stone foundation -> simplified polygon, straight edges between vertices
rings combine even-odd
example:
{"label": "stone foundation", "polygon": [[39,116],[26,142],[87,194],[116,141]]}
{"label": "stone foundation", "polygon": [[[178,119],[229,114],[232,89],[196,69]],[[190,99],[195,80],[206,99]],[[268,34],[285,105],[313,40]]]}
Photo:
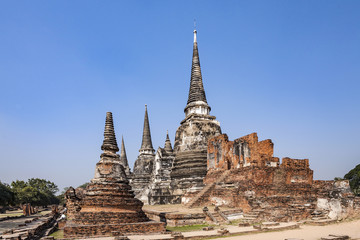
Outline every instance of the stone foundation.
{"label": "stone foundation", "polygon": [[163,233],[165,232],[165,225],[164,223],[149,221],[151,222],[139,223],[132,223],[112,224],[108,224],[104,225],[100,224],[88,225],[81,225],[75,224],[70,222],[64,230],[64,235],[71,238],[76,237],[85,237],[108,236],[114,236],[126,234],[127,235],[140,234]]}

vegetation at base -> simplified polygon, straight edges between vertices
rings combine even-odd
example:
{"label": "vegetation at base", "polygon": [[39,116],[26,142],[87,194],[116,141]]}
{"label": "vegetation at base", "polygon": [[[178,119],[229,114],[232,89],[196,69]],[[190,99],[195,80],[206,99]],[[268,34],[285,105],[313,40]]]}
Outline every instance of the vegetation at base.
{"label": "vegetation at base", "polygon": [[15,196],[11,188],[8,184],[2,183],[0,180],[0,206],[8,206],[14,204]]}
{"label": "vegetation at base", "polygon": [[65,192],[67,191],[69,187],[65,187],[61,193],[62,194],[60,194],[56,196],[58,200],[60,205],[64,205],[66,202],[65,196]]}
{"label": "vegetation at base", "polygon": [[19,216],[23,215],[23,212],[21,211],[15,211],[17,212],[13,211],[15,212],[0,213],[0,217],[12,217]]}
{"label": "vegetation at base", "polygon": [[86,189],[86,188],[89,183],[87,182],[79,186],[77,187],[80,188]]}
{"label": "vegetation at base", "polygon": [[55,237],[53,238],[57,239],[63,239],[64,238],[64,234],[63,230],[58,230],[54,232],[49,236]]}
{"label": "vegetation at base", "polygon": [[360,196],[360,164],[358,164],[358,165],[347,173],[343,178],[349,180],[350,186],[355,195]]}
{"label": "vegetation at base", "polygon": [[213,226],[215,225],[203,224],[199,224],[197,225],[190,225],[184,226],[172,227],[166,226],[166,228],[168,231],[177,232],[184,232],[193,231],[202,230],[204,227]]}
{"label": "vegetation at base", "polygon": [[58,204],[59,202],[55,195],[59,188],[54,183],[44,179],[34,178],[30,178],[27,182],[18,180],[14,181],[9,185],[0,182],[0,206],[13,206],[22,204],[29,203],[33,206],[46,206],[52,204]]}

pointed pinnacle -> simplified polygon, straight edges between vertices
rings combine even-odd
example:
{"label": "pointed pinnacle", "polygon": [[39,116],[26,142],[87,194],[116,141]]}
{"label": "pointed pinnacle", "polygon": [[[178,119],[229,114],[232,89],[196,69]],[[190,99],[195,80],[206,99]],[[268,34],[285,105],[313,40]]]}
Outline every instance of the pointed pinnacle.
{"label": "pointed pinnacle", "polygon": [[168,130],[167,132],[167,137],[166,135],[165,145],[164,147],[165,151],[169,152],[173,152],[173,151],[170,139],[168,134]]}
{"label": "pointed pinnacle", "polygon": [[148,115],[147,109],[147,105],[145,105],[145,109],[144,124],[143,129],[142,144],[140,150],[154,150],[152,144],[150,129]]}
{"label": "pointed pinnacle", "polygon": [[122,141],[121,148],[120,159],[123,164],[124,164],[124,168],[128,167],[128,162],[126,153],[124,141],[123,136],[122,137]]}
{"label": "pointed pinnacle", "polygon": [[104,138],[102,146],[101,145],[101,150],[105,151],[109,151],[115,153],[120,150],[119,149],[117,143],[114,129],[112,113],[111,112],[107,112],[106,114],[106,118],[104,134]]}
{"label": "pointed pinnacle", "polygon": [[203,85],[201,70],[199,56],[196,37],[197,32],[198,31],[194,30],[194,36],[193,55],[192,62],[191,77],[189,93],[187,105],[188,104],[192,102],[201,101],[207,103],[205,92]]}

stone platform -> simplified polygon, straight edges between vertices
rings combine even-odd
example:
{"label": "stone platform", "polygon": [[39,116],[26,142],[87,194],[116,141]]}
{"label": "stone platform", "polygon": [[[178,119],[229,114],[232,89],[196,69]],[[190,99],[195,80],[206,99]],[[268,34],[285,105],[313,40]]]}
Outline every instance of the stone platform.
{"label": "stone platform", "polygon": [[103,225],[104,224],[84,225],[68,223],[65,232],[67,237],[74,238],[78,236],[85,237],[108,236],[116,236],[125,234],[128,235],[141,234],[158,233],[165,232],[164,223],[152,221],[136,223],[109,224]]}

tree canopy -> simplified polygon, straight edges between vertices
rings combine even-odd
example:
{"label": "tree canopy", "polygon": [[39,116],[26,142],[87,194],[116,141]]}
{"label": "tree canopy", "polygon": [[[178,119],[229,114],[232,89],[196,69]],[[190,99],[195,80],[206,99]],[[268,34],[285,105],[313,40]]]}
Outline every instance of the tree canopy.
{"label": "tree canopy", "polygon": [[355,195],[356,195],[360,196],[360,164],[358,164],[358,165],[347,173],[344,177],[344,179],[348,179],[350,183],[350,186]]}
{"label": "tree canopy", "polygon": [[0,180],[0,206],[6,206],[10,205],[14,203],[15,197],[13,192],[8,184],[2,183]]}
{"label": "tree canopy", "polygon": [[54,183],[44,179],[34,178],[30,178],[27,182],[20,180],[13,181],[11,184],[11,190],[14,195],[14,204],[30,203],[34,206],[45,206],[51,204],[58,204],[59,200],[55,197],[55,193],[58,191],[58,187]]}

